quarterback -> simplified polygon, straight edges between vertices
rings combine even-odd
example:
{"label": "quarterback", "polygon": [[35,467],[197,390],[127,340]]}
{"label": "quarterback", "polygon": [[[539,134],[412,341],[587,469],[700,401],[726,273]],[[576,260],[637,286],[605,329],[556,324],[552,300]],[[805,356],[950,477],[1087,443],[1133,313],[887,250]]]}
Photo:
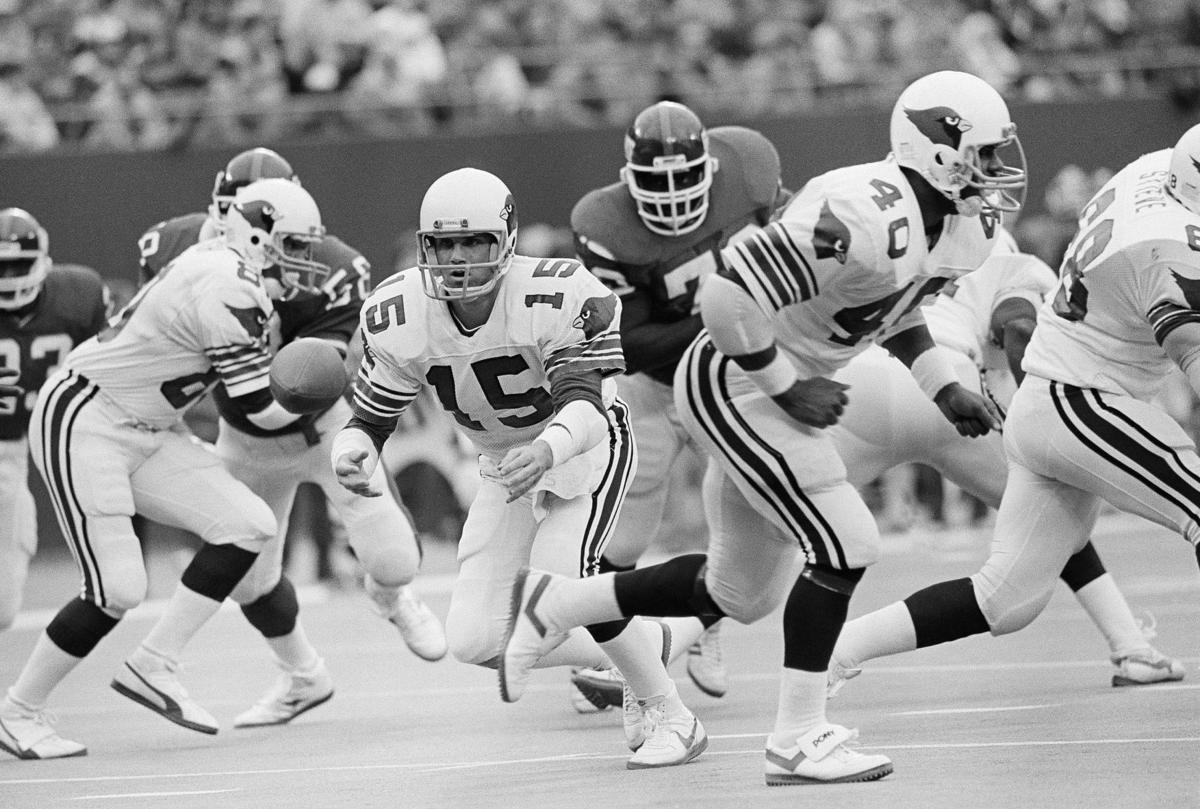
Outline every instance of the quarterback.
{"label": "quarterback", "polygon": [[46,231],[30,213],[18,208],[0,209],[0,368],[16,374],[17,389],[0,391],[0,631],[10,626],[19,608],[29,564],[37,548],[36,504],[28,486],[28,425],[38,390],[48,375],[53,373],[72,348],[98,332],[104,325],[109,306],[108,291],[97,273],[88,268],[51,262]]}
{"label": "quarterback", "polygon": [[[432,662],[446,655],[446,640],[439,620],[408,586],[418,571],[420,556],[412,524],[394,496],[368,500],[353,495],[337,485],[328,462],[331,439],[350,416],[349,404],[341,400],[322,412],[302,416],[279,426],[264,427],[254,422],[248,403],[218,384],[213,395],[220,417],[216,453],[235,476],[269,504],[279,526],[277,534],[266,544],[251,570],[231,594],[250,623],[264,636],[283,672],[261,700],[234,719],[235,728],[282,724],[330,699],[334,688],[328,669],[304,630],[293,584],[283,571],[284,540],[298,485],[309,480],[319,486],[345,525],[349,543],[366,572],[365,587],[377,612],[398,628],[412,652]],[[370,281],[370,266],[364,255],[329,233],[313,247],[312,266],[271,266],[262,271],[268,285],[278,287],[270,329],[273,351],[301,337],[316,337],[332,343],[345,357]],[[209,209],[160,222],[139,239],[143,272],[153,277],[199,238],[228,230],[230,206],[238,190],[259,178],[282,178],[300,184],[289,163],[274,151],[260,147],[237,154],[217,176]],[[383,468],[376,483],[385,487]]]}
{"label": "quarterback", "polygon": [[[622,299],[621,339],[627,368],[618,381],[619,394],[630,407],[638,449],[638,466],[611,542],[600,561],[604,573],[632,569],[658,532],[662,522],[674,462],[691,442],[680,422],[672,395],[673,376],[680,357],[702,328],[697,293],[717,269],[719,250],[742,233],[766,225],[781,198],[780,159],[772,143],[755,130],[733,125],[706,129],[693,111],[681,104],[663,100],[638,113],[624,137],[625,161],[619,182],[589,192],[574,206],[571,219],[578,258]],[[721,697],[729,686],[721,659],[716,618],[666,618],[672,629],[674,656],[688,651],[687,671],[702,692]],[[577,672],[573,682],[600,707],[607,707],[603,686],[620,675],[614,670]]]}
{"label": "quarterback", "polygon": [[112,684],[117,691],[186,728],[216,734],[217,721],[189,697],[177,675],[179,653],[250,569],[263,545],[276,531],[270,507],[226,471],[218,458],[193,439],[182,420],[183,413],[220,381],[231,396],[259,404],[247,408],[258,425],[267,429],[295,418],[263,394],[268,385],[267,321],[274,309],[260,273],[281,260],[304,266],[323,231],[318,206],[301,187],[285,180],[268,178],[242,188],[230,211],[241,223],[228,236],[196,244],[145,287],[95,336],[74,349],[41,389],[30,420],[30,451],[50,495],[63,533],[81,573],[81,594],[56,613],[0,706],[0,747],[24,760],[84,755],[85,746],[58,736],[47,720],[43,708],[52,691],[145,595],[147,582],[141,547],[131,523],[134,513],[196,533],[204,543],[184,571],[160,621],[119,670]]}
{"label": "quarterback", "polygon": [[[839,420],[847,401],[844,385],[829,378],[874,340],[907,364],[920,387],[962,435],[982,435],[999,426],[994,406],[962,385],[947,357],[933,345],[921,311],[922,302],[984,261],[996,241],[998,211],[1018,208],[1016,194],[1024,185],[1023,156],[1004,100],[986,82],[968,74],[946,71],[923,76],[902,92],[892,113],[890,158],[840,169],[813,178],[788,202],[776,221],[721,251],[721,267],[699,293],[705,329],[685,352],[675,376],[675,402],[685,428],[717,464],[704,479],[705,508],[711,535],[708,554],[690,554],[650,567],[574,581],[541,571],[523,571],[512,597],[519,605],[501,671],[520,671],[570,627],[630,615],[717,615],[748,623],[762,618],[783,602],[784,655],[778,710],[764,753],[767,785],[830,783],[879,779],[893,771],[887,756],[861,753],[847,745],[857,732],[826,720],[826,672],[854,587],[879,554],[879,532],[825,429]],[[1002,154],[1012,151],[1015,165],[1006,165]]]}
{"label": "quarterback", "polygon": [[1044,304],[1023,362],[1025,377],[1013,398],[1003,439],[1010,472],[995,524],[991,556],[974,576],[937,583],[891,605],[847,623],[835,653],[834,679],[840,667],[854,668],[875,657],[942,643],[979,633],[1006,634],[1027,626],[1049,603],[1056,572],[1088,542],[1102,501],[1176,531],[1194,546],[1200,544],[1200,459],[1182,427],[1152,402],[1173,363],[1184,372],[1193,390],[1200,393],[1200,170],[1200,128],[1189,129],[1173,147],[1142,156],[1121,170],[1082,208],[1077,235],[1067,247],[1057,286]]}
{"label": "quarterback", "polygon": [[[427,385],[478,451],[482,483],[469,511],[458,546],[459,569],[446,622],[450,650],[459,661],[496,668],[510,611],[511,586],[519,568],[531,562],[570,577],[595,575],[637,462],[626,406],[616,395],[612,377],[625,369],[619,334],[620,300],[573,259],[539,259],[516,255],[517,209],[507,186],[495,174],[464,167],[440,177],[427,190],[420,209],[419,266],[399,273],[378,286],[367,300],[360,322],[365,351],[354,393],[354,416],[334,441],[332,461],[342,485],[367,497],[381,494],[369,479],[399,415]],[[662,661],[670,637],[655,624],[617,619],[577,633],[546,654],[541,665],[595,665],[600,653],[597,642],[620,667],[641,703],[642,717],[630,731],[631,768],[671,766],[692,760],[704,750],[708,740],[698,720],[682,703]],[[500,690],[505,701],[516,701],[523,691],[524,681]]]}

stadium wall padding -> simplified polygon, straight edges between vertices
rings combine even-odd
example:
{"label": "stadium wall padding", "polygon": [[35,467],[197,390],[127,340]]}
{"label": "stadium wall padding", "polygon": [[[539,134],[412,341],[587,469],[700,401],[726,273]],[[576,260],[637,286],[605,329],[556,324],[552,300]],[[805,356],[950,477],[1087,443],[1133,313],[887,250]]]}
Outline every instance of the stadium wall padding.
{"label": "stadium wall padding", "polygon": [[[266,144],[284,153],[317,199],[329,229],[363,251],[382,277],[392,272],[398,240],[413,238],[421,196],[430,182],[448,170],[468,164],[494,172],[507,182],[515,195],[521,221],[566,225],[572,204],[590,188],[616,181],[623,159],[621,126],[598,129],[474,135],[437,135],[412,139]],[[136,240],[142,231],[159,220],[206,207],[215,174],[239,148],[227,147],[179,152],[85,154],[69,152],[0,157],[0,206],[16,205],[30,210],[50,232],[52,253],[57,260],[88,264],[110,278],[136,279]],[[1031,184],[1026,209],[1039,209],[1046,181],[1063,166],[1072,162],[1088,170],[1103,166],[1115,169],[1142,153],[1169,146],[1194,122],[1164,98],[1013,105],[1012,110],[1029,161]],[[759,129],[776,143],[782,157],[785,183],[796,189],[807,177],[834,167],[882,158],[888,150],[888,112],[871,109],[741,122]],[[710,126],[732,121],[709,119]]]}

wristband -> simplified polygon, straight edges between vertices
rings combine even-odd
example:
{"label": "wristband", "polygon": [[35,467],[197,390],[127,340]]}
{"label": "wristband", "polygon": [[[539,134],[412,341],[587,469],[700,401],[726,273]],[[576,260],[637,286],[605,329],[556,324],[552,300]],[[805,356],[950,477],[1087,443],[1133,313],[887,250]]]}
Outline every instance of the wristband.
{"label": "wristband", "polygon": [[379,455],[370,437],[361,430],[354,428],[344,428],[335,435],[331,445],[331,465],[336,473],[336,466],[338,458],[345,453],[357,450],[364,450],[367,454],[362,466],[364,473],[369,477],[373,474],[379,459]]}
{"label": "wristband", "polygon": [[933,400],[940,391],[949,384],[956,383],[960,381],[953,368],[946,350],[940,347],[934,347],[920,354],[913,362],[910,368],[911,373],[918,385],[928,398]]}
{"label": "wristband", "polygon": [[751,381],[768,396],[776,396],[788,390],[798,379],[798,375],[794,366],[782,353],[777,351],[775,357],[764,367],[754,370],[743,370]]}
{"label": "wristband", "polygon": [[572,454],[574,439],[570,430],[567,426],[557,422],[550,422],[536,440],[541,440],[549,446],[552,457],[552,465],[556,466]]}

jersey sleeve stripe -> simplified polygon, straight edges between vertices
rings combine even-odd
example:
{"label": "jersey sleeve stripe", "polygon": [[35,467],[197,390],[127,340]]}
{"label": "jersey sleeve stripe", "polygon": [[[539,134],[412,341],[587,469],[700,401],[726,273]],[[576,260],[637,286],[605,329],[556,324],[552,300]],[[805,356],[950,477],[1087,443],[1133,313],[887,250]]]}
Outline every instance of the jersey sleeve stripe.
{"label": "jersey sleeve stripe", "polygon": [[352,409],[355,416],[371,423],[383,423],[398,418],[416,396],[416,394],[400,394],[390,391],[385,391],[360,375],[355,385],[352,403]]}
{"label": "jersey sleeve stripe", "polygon": [[786,229],[775,223],[733,246],[731,266],[742,275],[746,287],[757,300],[773,311],[814,296],[817,290],[816,277],[807,261]]}
{"label": "jersey sleeve stripe", "polygon": [[1153,328],[1156,341],[1162,345],[1169,334],[1182,325],[1189,323],[1200,323],[1200,313],[1195,310],[1186,308],[1175,303],[1167,301],[1152,307],[1148,314],[1149,320]]}
{"label": "jersey sleeve stripe", "polygon": [[611,331],[599,335],[586,343],[575,344],[559,349],[550,355],[546,364],[547,375],[559,372],[568,365],[573,372],[596,370],[608,375],[622,372],[626,369],[619,335]]}

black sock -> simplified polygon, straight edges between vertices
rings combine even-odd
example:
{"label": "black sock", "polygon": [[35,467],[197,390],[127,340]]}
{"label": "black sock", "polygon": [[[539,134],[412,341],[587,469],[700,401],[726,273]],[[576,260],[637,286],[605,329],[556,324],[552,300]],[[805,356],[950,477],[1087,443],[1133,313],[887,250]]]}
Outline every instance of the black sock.
{"label": "black sock", "polygon": [[783,614],[784,642],[784,667],[809,672],[822,672],[827,669],[832,652],[847,616],[849,602],[854,588],[863,573],[862,569],[842,571],[825,568],[808,567],[796,581],[788,597]]}
{"label": "black sock", "polygon": [[242,611],[249,622],[266,638],[284,637],[293,631],[298,617],[299,607],[294,587],[287,576],[283,575],[278,583],[271,591],[252,602],[241,606]]}
{"label": "black sock", "polygon": [[1063,580],[1075,593],[1107,572],[1093,544],[1089,541],[1083,548],[1069,558],[1060,575]]}
{"label": "black sock", "polygon": [[623,615],[672,616],[700,616],[705,615],[722,616],[723,612],[711,599],[704,584],[704,574],[707,560],[705,554],[689,554],[671,559],[660,564],[616,574],[614,578],[614,593]]}
{"label": "black sock", "polygon": [[922,648],[989,631],[989,626],[975,598],[972,582],[968,577],[938,583],[910,595],[904,602],[910,612],[916,632],[917,647]]}

